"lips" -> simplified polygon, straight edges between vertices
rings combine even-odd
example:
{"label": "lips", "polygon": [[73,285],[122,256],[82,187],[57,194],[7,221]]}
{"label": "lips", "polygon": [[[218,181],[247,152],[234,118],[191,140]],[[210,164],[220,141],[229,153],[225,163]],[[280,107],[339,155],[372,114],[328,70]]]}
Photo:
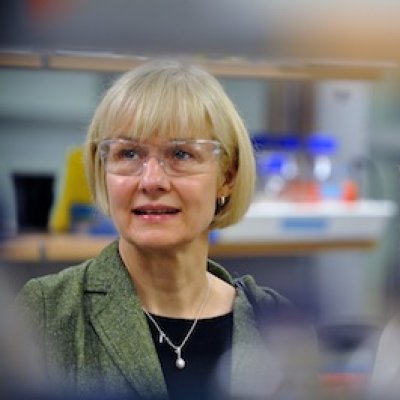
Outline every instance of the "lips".
{"label": "lips", "polygon": [[145,206],[140,206],[135,208],[132,210],[135,215],[172,215],[176,214],[180,212],[180,209],[174,207],[161,205],[143,205]]}

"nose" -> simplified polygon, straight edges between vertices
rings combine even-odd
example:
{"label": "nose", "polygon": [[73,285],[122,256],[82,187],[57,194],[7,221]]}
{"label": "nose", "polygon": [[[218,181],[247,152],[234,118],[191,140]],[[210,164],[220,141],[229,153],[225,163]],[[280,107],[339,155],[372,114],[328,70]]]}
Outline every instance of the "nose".
{"label": "nose", "polygon": [[148,193],[162,191],[166,191],[170,188],[170,183],[168,177],[165,172],[161,162],[158,158],[154,157],[150,157],[147,161],[143,166],[143,170],[140,179],[139,185],[139,189]]}

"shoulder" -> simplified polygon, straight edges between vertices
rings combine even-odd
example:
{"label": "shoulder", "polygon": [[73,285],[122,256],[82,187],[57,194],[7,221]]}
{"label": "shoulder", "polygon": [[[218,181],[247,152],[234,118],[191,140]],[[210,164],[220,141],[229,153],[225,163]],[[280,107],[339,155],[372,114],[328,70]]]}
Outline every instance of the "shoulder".
{"label": "shoulder", "polygon": [[234,279],[234,283],[237,288],[242,290],[250,301],[252,303],[264,304],[280,306],[285,306],[289,307],[290,303],[288,299],[279,293],[275,290],[269,287],[263,286],[258,285],[254,278],[250,275],[244,275],[244,276]]}
{"label": "shoulder", "polygon": [[30,313],[38,318],[49,320],[53,318],[58,319],[65,317],[70,318],[75,315],[82,314],[85,294],[91,288],[96,291],[104,290],[115,282],[120,275],[125,279],[124,270],[120,264],[117,248],[117,240],[102,250],[98,256],[92,259],[87,260],[79,264],[65,269],[57,273],[33,279],[27,282],[18,295],[17,299],[17,303],[21,305],[24,311]]}
{"label": "shoulder", "polygon": [[209,259],[208,262],[208,271],[215,276],[238,289],[242,291],[253,307],[271,306],[275,305],[279,307],[285,308],[290,306],[290,302],[283,296],[273,289],[268,287],[258,285],[255,280],[251,275],[245,275],[234,279],[227,270],[214,261]]}
{"label": "shoulder", "polygon": [[92,260],[89,260],[77,265],[69,267],[57,273],[44,276],[38,278],[34,278],[28,281],[21,290],[20,295],[31,292],[36,293],[40,292],[47,295],[54,295],[56,296],[67,290],[72,290],[79,287],[83,284],[85,272]]}
{"label": "shoulder", "polygon": [[238,290],[242,291],[243,294],[247,301],[251,306],[256,320],[259,325],[269,324],[273,322],[279,324],[284,320],[293,317],[293,307],[289,300],[270,287],[259,286],[251,275],[246,275],[235,279],[234,283]]}
{"label": "shoulder", "polygon": [[93,260],[88,260],[80,264],[65,269],[57,273],[29,280],[22,288],[17,297],[17,304],[26,312],[32,312],[31,317],[39,319],[41,314],[48,314],[55,310],[58,312],[63,309],[70,310],[76,305],[76,303],[81,301],[84,285],[86,270]]}

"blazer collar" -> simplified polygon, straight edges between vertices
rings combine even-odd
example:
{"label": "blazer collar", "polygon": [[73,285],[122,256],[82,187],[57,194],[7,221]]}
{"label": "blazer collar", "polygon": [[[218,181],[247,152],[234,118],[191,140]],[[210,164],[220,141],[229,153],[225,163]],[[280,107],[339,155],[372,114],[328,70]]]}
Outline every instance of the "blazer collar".
{"label": "blazer collar", "polygon": [[[100,254],[88,267],[86,278],[85,293],[89,296],[88,305],[89,317],[96,331],[109,353],[124,375],[141,397],[146,398],[168,398],[167,389],[161,367],[148,325],[129,274],[121,260],[118,251],[117,240],[104,249]],[[245,294],[239,289],[234,305],[234,314],[231,386],[232,393],[240,393],[253,386],[255,380],[260,379],[260,374],[266,373],[261,366],[269,356],[263,350],[263,342],[257,326],[252,308]],[[213,261],[208,261],[208,271],[229,283],[233,284],[232,278],[226,270]],[[258,373],[254,369],[254,360],[259,368]]]}
{"label": "blazer collar", "polygon": [[118,242],[114,242],[101,252],[99,256],[90,264],[87,271],[85,293],[88,298],[88,313],[92,324],[103,344],[127,380],[142,398],[168,398],[167,390],[162,371],[148,325],[131,279],[118,254]]}

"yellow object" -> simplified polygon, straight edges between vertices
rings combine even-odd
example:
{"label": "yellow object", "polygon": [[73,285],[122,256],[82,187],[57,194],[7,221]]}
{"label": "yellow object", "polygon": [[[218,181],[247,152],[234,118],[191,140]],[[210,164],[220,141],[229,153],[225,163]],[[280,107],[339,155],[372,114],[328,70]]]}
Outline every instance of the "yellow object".
{"label": "yellow object", "polygon": [[93,204],[91,195],[84,170],[83,161],[83,151],[81,147],[74,148],[68,152],[66,162],[66,167],[63,180],[55,203],[54,203],[49,225],[51,231],[56,232],[62,232],[69,231],[71,226],[70,210],[73,204]]}

